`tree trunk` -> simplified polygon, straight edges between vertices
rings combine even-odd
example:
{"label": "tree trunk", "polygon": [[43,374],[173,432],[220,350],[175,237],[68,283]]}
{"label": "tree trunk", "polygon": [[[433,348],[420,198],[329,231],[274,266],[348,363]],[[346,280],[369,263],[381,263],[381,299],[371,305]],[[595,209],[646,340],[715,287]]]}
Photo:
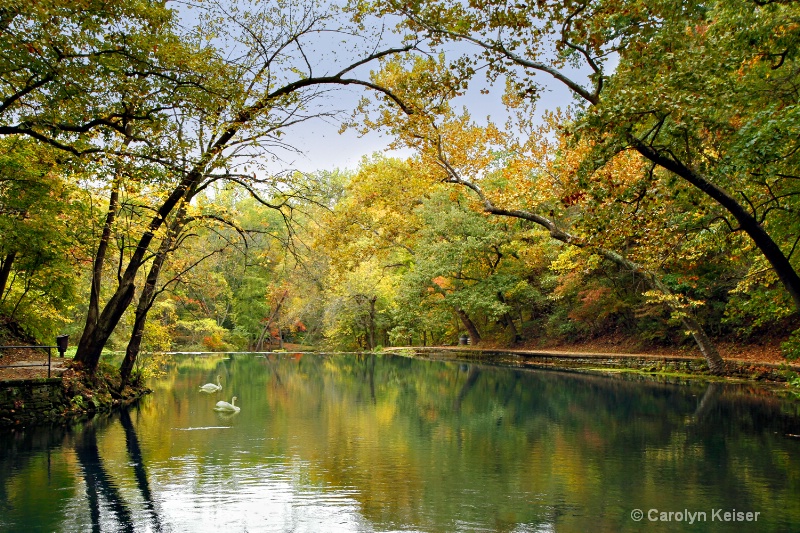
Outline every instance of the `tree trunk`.
{"label": "tree trunk", "polygon": [[280,305],[276,310],[276,318],[278,334],[279,349],[282,350],[284,349],[284,342],[282,334],[282,329],[280,321]]}
{"label": "tree trunk", "polygon": [[182,203],[174,219],[170,224],[150,267],[137,304],[132,332],[126,350],[126,354],[121,364],[120,371],[121,380],[120,391],[127,385],[132,370],[139,353],[143,336],[148,313],[151,308],[156,296],[156,289],[162,268],[170,251],[178,236],[186,224],[186,205],[193,195],[190,191],[187,195],[187,199]]}
{"label": "tree trunk", "polygon": [[2,301],[5,293],[8,280],[11,270],[13,264],[17,254],[16,250],[8,253],[1,263],[0,272],[0,301]]}
{"label": "tree trunk", "polygon": [[707,363],[712,374],[719,375],[724,374],[726,370],[726,365],[713,342],[706,334],[694,317],[690,316],[686,316],[681,318],[683,325],[691,334]]}
{"label": "tree trunk", "polygon": [[146,296],[144,292],[147,288],[147,285],[139,299],[136,311],[131,337],[126,348],[126,353],[120,367],[120,393],[127,385],[140,350],[148,308],[144,304]]}
{"label": "tree trunk", "polygon": [[255,346],[255,351],[262,351],[263,347],[264,340],[268,332],[269,324],[270,323],[266,323],[262,329],[262,331],[257,340]]}
{"label": "tree trunk", "polygon": [[[521,338],[515,324],[513,319],[510,314],[506,311],[501,317],[503,325],[508,329],[510,329],[513,336],[513,342],[519,342]],[[502,303],[507,304],[506,300],[501,291],[497,293],[498,298]]]}
{"label": "tree trunk", "polygon": [[138,300],[132,332],[126,349],[126,353],[120,367],[120,374],[121,380],[120,391],[126,386],[139,353],[144,332],[147,316],[155,298],[156,287],[161,270],[173,241],[172,234],[163,240],[158,252],[149,270],[146,281]]}
{"label": "tree trunk", "polygon": [[462,323],[469,333],[473,345],[481,342],[481,337],[476,327],[465,311],[459,308],[454,309]]}
{"label": "tree trunk", "polygon": [[100,297],[103,268],[113,226],[118,210],[119,189],[121,178],[118,174],[113,181],[109,199],[109,205],[100,239],[93,263],[89,304],[85,326],[78,344],[79,348],[74,358],[93,370],[96,366],[96,362],[92,363],[82,358],[81,344],[86,349],[91,344],[97,330],[100,318]]}
{"label": "tree trunk", "polygon": [[[707,335],[702,327],[692,315],[687,312],[679,311],[681,314],[681,321],[685,329],[690,332],[696,344],[705,358],[711,373],[718,375],[723,374],[727,367],[713,342]],[[667,295],[672,295],[671,291],[653,274],[649,272],[645,272],[643,276],[651,287]],[[630,264],[629,268],[634,269],[635,272],[642,272],[641,269],[635,270],[638,265],[632,262],[623,259],[624,262],[618,262],[619,265]]]}
{"label": "tree trunk", "polygon": [[375,308],[376,304],[377,296],[373,296],[369,301],[369,325],[368,332],[369,336],[370,350],[375,350],[376,346],[376,322],[375,320],[376,312]]}
{"label": "tree trunk", "polygon": [[515,343],[520,342],[521,337],[517,329],[513,319],[508,313],[505,313],[504,316],[507,328],[510,329]]}
{"label": "tree trunk", "polygon": [[680,163],[661,155],[655,150],[638,139],[633,138],[632,143],[635,149],[646,158],[669,171],[679,176],[709,196],[730,213],[738,222],[742,230],[748,234],[775,271],[794,303],[796,312],[800,312],[800,276],[777,244],[753,215],[730,195],[699,173]]}
{"label": "tree trunk", "polygon": [[95,372],[102,350],[123,314],[132,301],[135,288],[135,279],[144,262],[145,255],[156,233],[177,204],[185,198],[190,198],[203,175],[197,167],[176,187],[157,211],[148,228],[142,235],[119,281],[118,287],[96,320],[92,320],[91,308],[87,319],[87,323],[78,345],[75,360],[83,364],[84,368],[91,372]]}
{"label": "tree trunk", "polygon": [[[288,295],[288,289],[282,293],[280,298],[277,302],[274,310],[266,322],[256,345],[256,350],[260,352],[263,345],[264,339],[268,338],[268,344],[271,351],[272,339],[270,328],[273,323],[277,321],[279,330],[279,337],[281,337],[279,315],[281,307],[285,299]],[[280,348],[283,347],[281,338]]]}
{"label": "tree trunk", "polygon": [[[683,326],[692,336],[701,353],[705,359],[711,372],[718,375],[724,373],[726,366],[713,341],[709,338],[699,323],[688,311],[669,306],[679,314]],[[596,249],[602,256],[620,266],[640,275],[650,287],[668,296],[674,295],[670,289],[660,281],[656,275],[633,262],[612,251],[603,249]]]}
{"label": "tree trunk", "polygon": [[91,332],[87,335],[89,327],[85,329],[78,346],[78,352],[82,357],[75,356],[75,360],[83,364],[84,368],[90,372],[94,372],[99,362],[102,351],[109,337],[115,328],[124,312],[133,300],[135,287],[133,283],[129,282],[119,287],[107,304],[95,323],[91,327]]}

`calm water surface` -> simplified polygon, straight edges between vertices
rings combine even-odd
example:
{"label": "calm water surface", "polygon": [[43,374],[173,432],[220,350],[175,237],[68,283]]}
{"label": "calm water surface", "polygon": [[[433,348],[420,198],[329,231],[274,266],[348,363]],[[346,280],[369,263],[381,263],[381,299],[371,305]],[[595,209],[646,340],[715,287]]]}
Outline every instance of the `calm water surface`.
{"label": "calm water surface", "polygon": [[[606,532],[635,531],[800,531],[800,403],[741,386],[695,384],[681,386],[586,375],[368,355],[277,355],[183,356],[152,386],[156,391],[131,410],[66,428],[40,428],[0,434],[0,531],[347,532],[398,531]],[[242,411],[231,416],[213,411],[216,401],[236,395]],[[732,511],[759,513],[757,522],[720,522]],[[198,391],[199,385],[215,381],[219,373],[224,390],[209,395]],[[636,508],[645,514],[639,523],[630,517]]]}

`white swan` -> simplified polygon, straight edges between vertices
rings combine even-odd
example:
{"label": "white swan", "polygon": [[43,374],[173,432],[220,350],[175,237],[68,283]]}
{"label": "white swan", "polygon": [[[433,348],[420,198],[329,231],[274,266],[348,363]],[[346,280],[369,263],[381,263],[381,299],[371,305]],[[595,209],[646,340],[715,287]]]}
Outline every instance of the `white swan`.
{"label": "white swan", "polygon": [[223,401],[218,401],[214,409],[215,411],[228,412],[240,412],[240,407],[234,405],[237,398],[238,397],[234,396],[230,403]]}
{"label": "white swan", "polygon": [[204,385],[200,386],[200,392],[216,392],[222,389],[222,386],[220,382],[220,377],[218,374],[216,384],[212,383],[208,383]]}

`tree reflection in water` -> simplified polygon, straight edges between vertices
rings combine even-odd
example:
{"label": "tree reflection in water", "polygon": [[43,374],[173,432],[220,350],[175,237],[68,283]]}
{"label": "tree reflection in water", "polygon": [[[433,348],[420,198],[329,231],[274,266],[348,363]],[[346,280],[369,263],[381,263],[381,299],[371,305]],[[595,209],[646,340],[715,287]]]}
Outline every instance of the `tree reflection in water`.
{"label": "tree reflection in water", "polygon": [[[632,509],[750,509],[761,512],[758,532],[792,531],[799,522],[800,448],[792,435],[800,434],[800,405],[749,384],[688,382],[680,385],[638,375],[604,376],[580,373],[506,368],[467,361],[428,361],[371,354],[271,354],[254,356],[177,359],[167,375],[153,385],[157,389],[132,411],[65,428],[17,431],[11,438],[0,438],[0,530],[80,531],[297,531],[339,531],[414,530],[434,533],[454,531],[640,531],[630,514]],[[198,394],[196,385],[210,373],[224,372],[230,389],[247,408],[223,424],[213,408],[216,398]]]}
{"label": "tree reflection in water", "polygon": [[132,515],[104,466],[97,445],[97,426],[104,423],[93,421],[87,424],[80,437],[76,442],[75,449],[79,463],[84,474],[85,486],[92,524],[92,530],[97,532],[102,531],[101,512],[101,497],[111,510],[123,531],[134,531]]}
{"label": "tree reflection in water", "polygon": [[120,420],[125,432],[127,450],[133,466],[136,480],[137,486],[144,500],[146,508],[150,516],[154,530],[158,532],[162,531],[160,520],[152,495],[142,454],[138,438],[132,423],[129,410],[123,410],[120,414]]}
{"label": "tree reflection in water", "polygon": [[[97,436],[98,430],[105,431],[113,422],[114,418],[96,418],[87,424],[75,443],[75,452],[84,475],[87,499],[93,531],[103,531],[102,508],[107,507],[113,515],[116,529],[124,531],[134,531],[135,522],[131,511],[105,467],[99,451]],[[137,487],[144,501],[144,506],[148,513],[153,529],[159,532],[163,530],[152,495],[138,439],[128,410],[122,410],[118,416],[124,431],[128,456],[133,467]]]}

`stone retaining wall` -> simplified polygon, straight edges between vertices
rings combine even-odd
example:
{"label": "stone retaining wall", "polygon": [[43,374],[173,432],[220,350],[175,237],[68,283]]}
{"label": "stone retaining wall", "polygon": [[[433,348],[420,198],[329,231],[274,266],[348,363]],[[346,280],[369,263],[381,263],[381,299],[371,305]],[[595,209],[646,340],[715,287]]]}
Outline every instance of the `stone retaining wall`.
{"label": "stone retaining wall", "polygon": [[65,402],[61,378],[43,378],[32,380],[12,380],[0,382],[0,427],[4,426],[23,425],[58,419],[61,417]]}
{"label": "stone retaining wall", "polygon": [[[669,372],[708,375],[708,367],[706,361],[700,357],[637,354],[587,353],[576,353],[526,350],[509,350],[456,347],[415,347],[408,350],[434,357],[438,354],[445,354],[452,358],[523,366],[548,367],[563,369],[630,369],[646,372],[671,373]],[[786,382],[788,378],[800,374],[800,365],[785,363],[781,364],[752,362],[727,359],[725,377],[762,381]]]}

